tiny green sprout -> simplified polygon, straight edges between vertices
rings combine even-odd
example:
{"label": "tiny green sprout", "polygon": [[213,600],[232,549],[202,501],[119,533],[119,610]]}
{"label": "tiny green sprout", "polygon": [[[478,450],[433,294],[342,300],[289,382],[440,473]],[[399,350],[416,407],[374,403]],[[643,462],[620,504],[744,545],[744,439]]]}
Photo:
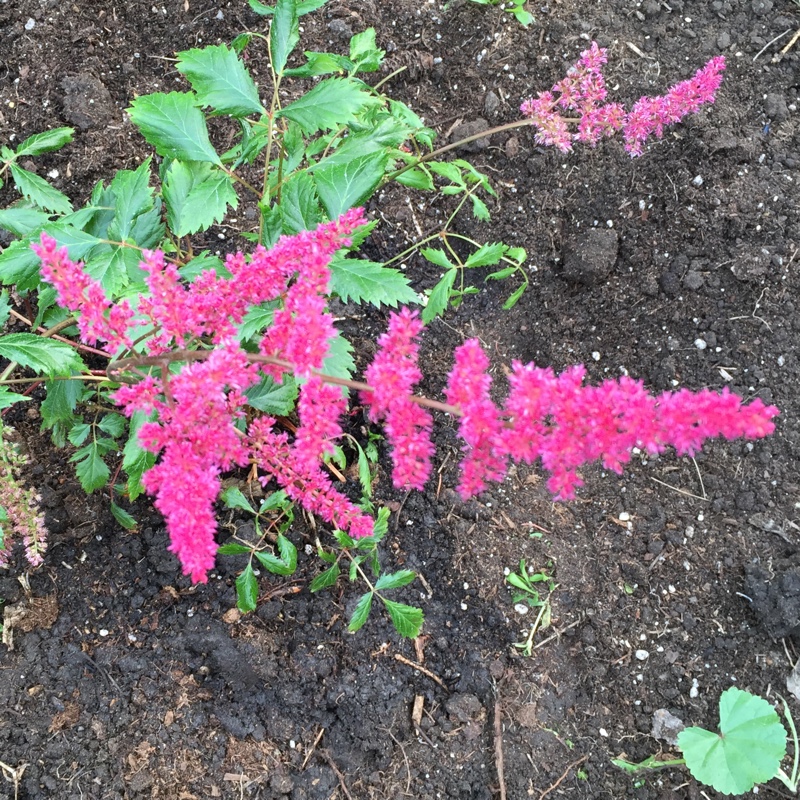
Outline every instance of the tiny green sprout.
{"label": "tiny green sprout", "polygon": [[506,0],[506,3],[501,0],[471,0],[479,5],[486,5],[499,6],[504,10],[512,14],[523,27],[527,27],[536,21],[534,15],[527,11],[524,7],[526,0]]}
{"label": "tiny green sprout", "polygon": [[[536,633],[549,627],[551,623],[551,608],[549,596],[557,587],[552,577],[543,569],[535,573],[529,572],[524,559],[520,559],[518,572],[511,572],[506,577],[506,581],[517,590],[512,596],[512,603],[517,604],[524,603],[530,607],[539,609],[537,616],[527,633],[525,640],[513,644],[526,657],[530,657],[533,649],[533,640]],[[535,584],[540,584],[547,589],[548,597],[543,599]],[[548,562],[548,568],[552,568],[552,563]]]}
{"label": "tiny green sprout", "polygon": [[643,771],[685,765],[696,780],[726,795],[748,793],[758,784],[777,778],[793,793],[798,792],[798,771],[800,767],[797,730],[786,701],[782,698],[784,715],[792,735],[794,747],[794,755],[791,775],[787,775],[780,766],[786,754],[786,730],[773,706],[762,698],[732,686],[719,697],[719,733],[696,727],[685,728],[679,735],[677,743],[683,754],[683,758],[663,761],[651,756],[639,763],[631,763],[621,759],[612,759],[614,765],[633,774]]}
{"label": "tiny green sprout", "polygon": [[588,774],[585,770],[581,769],[578,769],[576,775],[577,779],[583,781],[587,781],[588,779]]}

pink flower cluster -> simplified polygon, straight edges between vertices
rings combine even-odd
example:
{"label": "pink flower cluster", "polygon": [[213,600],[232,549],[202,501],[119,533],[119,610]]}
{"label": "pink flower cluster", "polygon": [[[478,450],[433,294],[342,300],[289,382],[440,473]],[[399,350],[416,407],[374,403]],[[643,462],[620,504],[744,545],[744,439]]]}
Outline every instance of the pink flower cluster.
{"label": "pink flower cluster", "polygon": [[[723,55],[713,58],[691,78],[673,86],[666,95],[651,98],[642,96],[627,114],[620,103],[605,103],[607,92],[601,66],[607,62],[606,50],[593,43],[589,49],[582,52],[579,60],[552,89],[524,102],[520,109],[523,115],[530,118],[537,129],[536,140],[543,145],[552,145],[564,152],[572,150],[572,141],[581,141],[594,146],[604,137],[608,137],[622,131],[625,141],[625,148],[631,156],[641,155],[646,141],[653,134],[660,140],[665,126],[676,123],[689,114],[697,112],[705,104],[714,102],[717,90],[721,84],[725,61]],[[568,119],[563,116],[564,112],[575,112],[578,119]],[[577,122],[577,131],[572,133],[569,126],[570,122]]]}
{"label": "pink flower cluster", "polygon": [[[142,445],[162,458],[142,479],[166,519],[173,549],[194,581],[205,581],[216,552],[214,509],[222,471],[254,461],[264,472],[263,483],[274,479],[293,500],[355,538],[371,535],[374,521],[336,489],[320,463],[342,432],[340,422],[348,398],[320,372],[335,327],[326,306],[330,258],[364,220],[359,209],[313,231],[282,238],[270,252],[259,247],[249,261],[241,254],[227,258],[228,280],[206,272],[187,287],[159,252],[145,255],[149,295],[140,299],[137,310],[110,305],[101,289],[45,237],[39,249],[44,271],[67,307],[81,314],[83,336],[104,338],[116,349],[129,346],[131,329],[143,323],[153,327],[142,357],[128,360],[142,379],[117,390],[114,399],[129,415],[138,410],[154,417],[139,429]],[[510,461],[532,463],[539,458],[550,475],[547,487],[560,498],[571,498],[582,482],[577,470],[586,463],[600,459],[605,468],[620,472],[636,447],[655,454],[672,445],[680,453],[695,453],[705,439],[717,436],[757,438],[771,434],[777,409],[756,400],[745,406],[736,395],[706,391],[648,394],[641,383],[627,378],[583,387],[584,367],[574,366],[557,377],[552,370],[514,362],[508,378],[510,390],[502,407],[492,401],[488,358],[476,339],[459,346],[444,392],[449,406],[411,395],[422,374],[418,364],[421,322],[417,313],[406,308],[390,315],[388,331],[378,339],[378,351],[366,374],[369,386],[358,385],[373,422],[382,420],[392,449],[394,485],[400,488],[423,488],[432,469],[431,414],[422,406],[437,407],[457,415],[464,453],[458,490],[465,498],[504,478]],[[279,380],[289,369],[303,380],[297,410],[300,424],[292,442],[269,415],[257,418],[244,433],[245,391],[267,375]],[[267,300],[282,301],[256,355],[245,353],[233,334],[249,307]],[[562,86],[562,93],[598,93],[603,86],[588,74]],[[589,51],[589,65],[600,63],[601,51]]]}

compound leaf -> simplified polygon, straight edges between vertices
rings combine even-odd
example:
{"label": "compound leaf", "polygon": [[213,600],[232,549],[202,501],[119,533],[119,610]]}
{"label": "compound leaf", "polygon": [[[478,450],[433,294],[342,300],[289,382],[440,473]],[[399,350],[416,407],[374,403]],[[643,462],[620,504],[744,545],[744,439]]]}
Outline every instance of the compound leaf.
{"label": "compound leaf", "polygon": [[279,112],[278,116],[283,116],[297,123],[309,135],[319,131],[333,129],[352,122],[357,114],[373,99],[369,92],[361,88],[358,83],[346,78],[330,78],[321,82],[305,94]]}
{"label": "compound leaf", "polygon": [[69,375],[86,367],[74,348],[63,342],[27,333],[15,333],[0,337],[0,356],[37,372],[51,377],[57,375]]}
{"label": "compound leaf", "polygon": [[397,631],[401,636],[409,638],[415,638],[419,635],[424,619],[423,613],[421,609],[410,606],[389,600],[383,599],[385,605],[394,626]]}
{"label": "compound leaf", "polygon": [[178,237],[204,230],[223,219],[228,207],[237,207],[238,199],[230,177],[207,162],[183,162],[175,159],[167,170],[163,186],[163,197],[167,207],[167,217],[170,228]]}
{"label": "compound leaf", "polygon": [[374,152],[359,156],[341,164],[327,164],[323,161],[313,173],[318,193],[329,218],[334,219],[349,209],[362,203],[372,195],[384,176],[388,155],[382,152]]}
{"label": "compound leaf", "polygon": [[13,181],[20,193],[32,203],[42,209],[51,211],[57,214],[66,214],[72,212],[72,205],[68,197],[52,186],[44,179],[12,162],[9,166]]}
{"label": "compound leaf", "polygon": [[407,278],[402,272],[385,266],[378,262],[358,259],[334,257],[330,263],[331,275],[331,290],[340,297],[343,302],[370,303],[378,307],[382,304],[395,307],[399,304],[418,303],[418,297],[411,287]]}

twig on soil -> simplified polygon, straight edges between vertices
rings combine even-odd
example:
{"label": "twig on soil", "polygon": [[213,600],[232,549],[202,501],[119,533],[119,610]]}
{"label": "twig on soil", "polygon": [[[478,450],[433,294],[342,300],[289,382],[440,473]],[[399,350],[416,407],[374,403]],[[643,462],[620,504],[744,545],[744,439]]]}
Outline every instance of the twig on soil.
{"label": "twig on soil", "polygon": [[499,784],[499,788],[500,800],[505,800],[507,799],[504,771],[503,736],[502,723],[502,715],[499,686],[495,686],[495,692],[496,698],[494,710],[494,743],[496,768]]}
{"label": "twig on soil", "polygon": [[536,644],[533,649],[538,649],[551,641],[555,639],[559,639],[565,631],[575,627],[582,621],[582,619],[578,619],[547,637]]}
{"label": "twig on soil", "polygon": [[800,29],[798,29],[788,44],[781,50],[779,54],[773,56],[772,63],[778,63],[782,58],[794,45],[800,38]]}
{"label": "twig on soil", "polygon": [[558,780],[540,794],[539,800],[544,800],[544,798],[558,787],[565,779],[571,770],[584,762],[588,759],[588,754],[569,764],[564,772]]}
{"label": "twig on soil", "polygon": [[382,730],[387,733],[390,737],[400,749],[402,754],[407,772],[407,780],[405,794],[408,795],[410,794],[411,777],[410,766],[405,750],[402,744],[392,733],[388,728],[381,728],[378,730]]}
{"label": "twig on soil", "polygon": [[709,498],[700,496],[686,490],[681,489],[663,481],[651,476],[651,480],[659,484],[676,492],[692,498],[707,502],[709,502]]}
{"label": "twig on soil", "polygon": [[14,786],[14,800],[18,799],[19,784],[28,764],[24,763],[15,769],[4,762],[0,761],[0,769],[9,774]]}
{"label": "twig on soil", "polygon": [[323,726],[319,732],[316,738],[308,752],[305,757],[300,769],[300,771],[303,771],[325,732],[325,728]]}
{"label": "twig on soil", "polygon": [[445,683],[436,675],[421,665],[406,658],[400,654],[395,654],[395,659],[413,668],[430,678],[443,688],[445,691],[449,692],[449,690]]}
{"label": "twig on soil", "polygon": [[336,765],[328,751],[324,749],[319,751],[338,779],[342,790],[347,799],[348,800],[354,800],[348,789],[343,775]]}
{"label": "twig on soil", "polygon": [[786,35],[791,32],[791,28],[786,30],[777,36],[765,45],[753,58],[753,63],[771,46],[781,39]]}

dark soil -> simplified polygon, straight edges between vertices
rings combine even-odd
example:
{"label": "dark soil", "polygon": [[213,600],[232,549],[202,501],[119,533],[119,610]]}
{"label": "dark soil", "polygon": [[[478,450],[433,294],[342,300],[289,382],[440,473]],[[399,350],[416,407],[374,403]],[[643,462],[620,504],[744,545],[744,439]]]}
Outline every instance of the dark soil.
{"label": "dark soil", "polygon": [[[411,567],[423,576],[402,597],[425,608],[424,636],[416,643],[400,639],[380,612],[355,636],[344,630],[357,593],[347,586],[312,597],[304,587],[320,566],[315,557],[301,556],[299,585],[264,576],[258,612],[243,618],[235,611],[234,562],[222,559],[208,585],[192,587],[169,554],[161,518],[139,502],[140,531],[122,532],[100,496],[85,499],[62,452],[37,434],[36,409],[9,414],[33,459],[26,479],[42,493],[52,535],[45,566],[30,577],[30,598],[13,576],[0,579],[6,605],[29,604],[14,632],[14,649],[0,648],[0,795],[23,798],[353,798],[462,798],[712,798],[682,770],[659,772],[638,783],[609,762],[622,754],[635,761],[670,747],[650,735],[654,711],[664,707],[689,724],[716,726],[718,694],[732,684],[766,696],[784,690],[796,653],[800,603],[799,486],[798,241],[798,48],[774,59],[800,25],[798,7],[788,0],[739,0],[530,4],[538,23],[527,32],[499,9],[454,0],[447,6],[425,0],[333,0],[304,19],[303,49],[345,49],[349,35],[374,25],[390,70],[407,67],[389,86],[443,135],[461,123],[513,121],[524,97],[552,86],[592,38],[609,48],[608,84],[623,102],[662,92],[721,52],[729,59],[717,105],[679,126],[635,161],[614,141],[566,156],[536,147],[529,130],[498,136],[468,156],[491,176],[500,196],[490,225],[459,218],[459,230],[528,249],[531,288],[511,313],[500,308],[513,287],[493,283],[429,329],[425,347],[429,393],[440,390],[453,348],[466,335],[479,335],[493,355],[498,377],[512,357],[562,369],[582,361],[593,382],[627,373],[655,389],[725,387],[780,407],[776,435],[755,443],[714,441],[696,459],[640,458],[621,478],[590,467],[579,501],[553,504],[537,472],[521,469],[502,486],[465,505],[454,498],[458,441],[445,419],[440,421],[441,484],[408,498],[394,517],[384,556],[387,568]],[[95,181],[138,162],[150,152],[123,112],[136,94],[184,86],[169,60],[176,50],[221,41],[265,24],[243,2],[2,0],[0,9],[0,142],[66,123],[80,129],[73,144],[33,165],[80,204]],[[418,229],[434,230],[446,210],[397,186],[368,211],[384,220],[370,247],[384,260],[401,251]],[[516,612],[502,577],[521,560],[555,574],[551,628],[536,637],[530,658],[516,649],[533,617]],[[348,321],[363,359],[385,320],[374,316]],[[432,266],[412,258],[407,268],[418,288],[434,284]],[[291,535],[301,551],[315,534],[300,524]],[[402,502],[384,478],[377,488],[382,502]]]}

